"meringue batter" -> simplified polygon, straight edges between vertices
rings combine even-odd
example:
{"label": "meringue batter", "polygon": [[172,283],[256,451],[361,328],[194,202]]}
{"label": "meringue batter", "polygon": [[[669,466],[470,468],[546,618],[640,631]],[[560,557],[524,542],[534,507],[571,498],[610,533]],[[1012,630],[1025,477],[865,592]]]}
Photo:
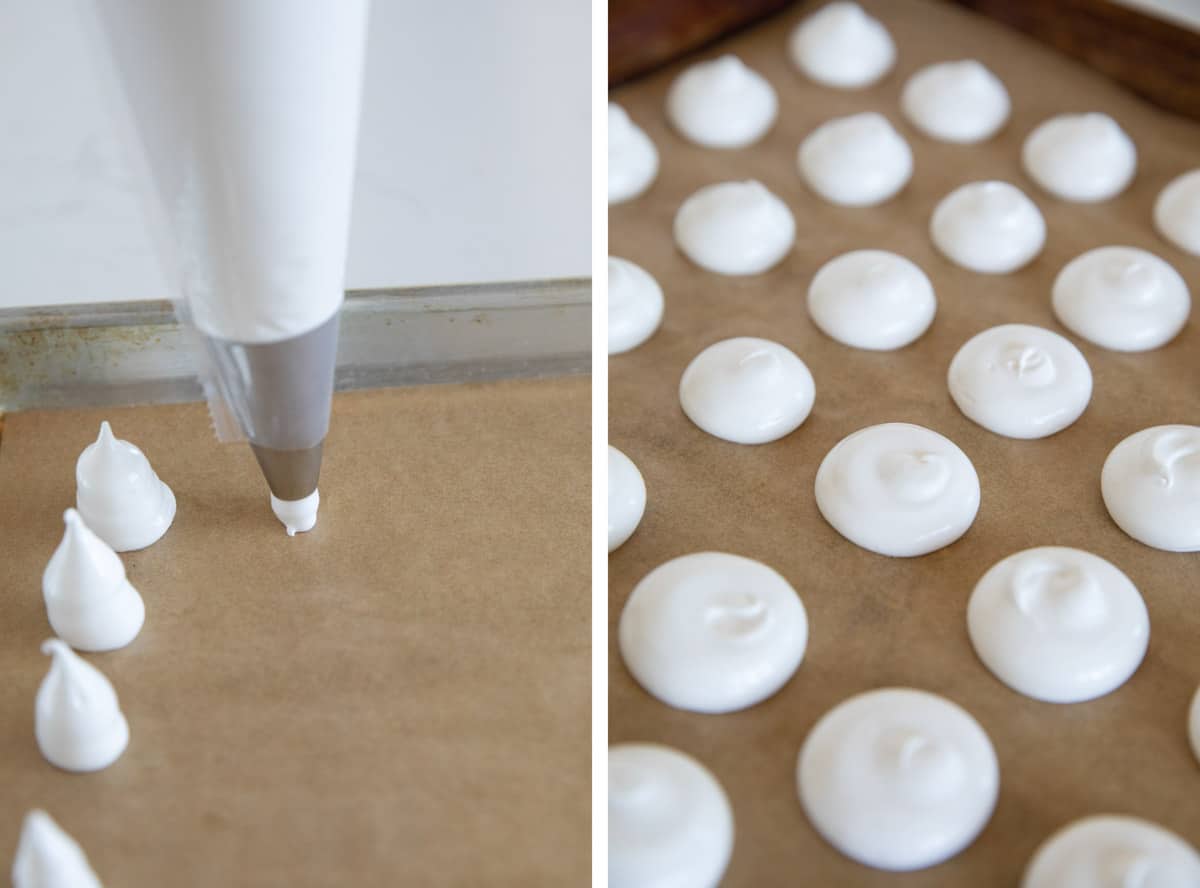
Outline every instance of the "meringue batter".
{"label": "meringue batter", "polygon": [[86,527],[77,511],[69,508],[64,515],[65,533],[43,573],[42,588],[49,621],[56,634],[75,649],[87,651],[110,651],[126,646],[137,636],[144,622],[145,610],[143,599],[127,578],[123,563],[113,550]]}
{"label": "meringue batter", "polygon": [[610,445],[608,449],[608,549],[610,553],[625,543],[638,527],[643,516],[646,504],[646,489],[642,475],[631,459],[618,449]]}
{"label": "meringue batter", "polygon": [[896,557],[912,557],[938,550],[960,538],[974,521],[980,502],[979,479],[969,459],[952,441],[928,429],[908,423],[888,423],[864,428],[841,440],[825,457],[817,470],[815,486],[816,503],[823,517],[845,538],[862,547],[881,554]]}
{"label": "meringue batter", "polygon": [[1115,523],[1130,536],[1149,546],[1167,551],[1188,552],[1200,550],[1200,427],[1187,425],[1165,425],[1145,429],[1127,437],[1115,446],[1104,463],[1101,475],[1101,490],[1105,506]]}
{"label": "meringue batter", "polygon": [[789,36],[788,49],[794,65],[811,79],[826,86],[847,89],[867,87],[879,80],[892,68],[896,55],[896,48],[885,26],[867,13],[857,3],[839,0],[826,5],[800,22]]}
{"label": "meringue batter", "polygon": [[610,746],[608,756],[608,866],[610,888],[671,888],[717,888],[731,857],[734,837],[733,814],[725,792],[710,771],[694,759],[670,747],[647,743],[629,743]]}
{"label": "meringue batter", "polygon": [[1036,205],[1014,185],[1000,181],[982,181],[967,184],[953,191],[938,204],[931,219],[930,232],[935,245],[948,259],[969,270],[990,274],[1008,274],[1030,263],[1042,251],[1046,236],[1045,222]]}
{"label": "meringue batter", "polygon": [[1045,840],[1031,858],[1021,883],[1022,888],[1164,888],[1183,888],[1200,884],[1200,854],[1180,836],[1150,821],[1128,816],[1100,815],[1086,817],[1072,822]]}
{"label": "meringue batter", "polygon": [[608,200],[610,205],[626,202],[639,196],[649,188],[657,175],[659,162],[657,150],[647,134],[631,120],[626,111],[618,104],[609,102],[608,109]]}
{"label": "meringue batter", "polygon": [[921,131],[932,138],[951,143],[970,144],[988,140],[1001,129],[1009,117],[1011,102],[1003,83],[980,62],[974,59],[933,64],[918,71],[906,82],[901,98],[901,106],[908,120]]}
{"label": "meringue batter", "polygon": [[920,690],[891,688],[867,692],[847,699],[822,716],[803,742],[797,766],[798,793],[806,815],[819,833],[842,853],[859,862],[880,869],[902,871],[927,868],[956,855],[972,843],[990,819],[999,791],[999,771],[996,756],[987,734],[967,712],[947,699]]}
{"label": "meringue batter", "polygon": [[1108,694],[1125,683],[1143,661],[1150,635],[1148,611],[1140,594],[1130,579],[1110,562],[1083,550],[1061,547],[1040,547],[1019,552],[998,562],[978,581],[967,608],[968,631],[977,655],[1000,680],[1018,692],[1035,699],[1056,703],[1080,702]]}
{"label": "meringue batter", "polygon": [[911,178],[913,165],[912,153],[907,143],[884,116],[875,112],[865,112],[831,120],[815,129],[801,144],[798,154],[798,164],[801,174],[812,189],[827,202],[843,206],[866,207],[880,204],[895,196]]}
{"label": "meringue batter", "polygon": [[814,323],[828,336],[848,346],[871,350],[891,350],[901,348],[915,341],[929,328],[936,312],[937,303],[931,281],[916,264],[899,255],[881,250],[856,250],[834,258],[820,268],[810,284],[807,300],[808,309]]}
{"label": "meringue batter", "polygon": [[35,710],[35,732],[38,745],[44,757],[53,765],[66,771],[85,772],[101,770],[112,764],[124,751],[129,741],[129,728],[112,685],[100,671],[76,655],[65,642],[59,639],[49,639],[42,644],[42,652],[52,657],[51,667],[37,691]]}
{"label": "meringue batter", "polygon": [[1023,439],[1042,438],[1063,430],[1080,417],[1090,401],[1093,381],[1090,367],[1081,352],[1067,339],[1047,329],[1023,324],[1004,324],[979,333],[962,346],[953,358],[948,371],[948,385],[952,400],[966,416],[986,429],[1008,437]]}
{"label": "meringue batter", "polygon": [[661,323],[665,305],[662,289],[655,278],[643,268],[628,260],[609,256],[608,264],[608,354],[612,355],[627,352],[639,346],[652,336]]}
{"label": "meringue batter", "polygon": [[1031,132],[1023,145],[1022,159],[1026,172],[1047,192],[1064,200],[1080,202],[1096,202],[1111,199],[1124,190],[1132,179],[1137,166],[1137,153],[1133,142],[1115,120],[1105,114],[1095,112],[1083,114],[1063,114],[1045,121]]}
{"label": "meringue batter", "polygon": [[618,637],[621,655],[629,671],[643,688],[669,706],[701,713],[724,713],[745,709],[774,695],[795,673],[804,657],[808,636],[807,614],[800,598],[788,581],[768,566],[752,559],[718,552],[703,552],[678,557],[659,566],[638,583],[627,601],[619,622]]}
{"label": "meringue batter", "polygon": [[680,206],[674,220],[674,235],[679,248],[696,264],[710,271],[727,275],[750,275],[762,273],[779,263],[792,248],[795,238],[795,221],[787,205],[758,181],[726,182],[704,187],[693,194]]}
{"label": "meringue batter", "polygon": [[1057,276],[1052,291],[1053,309],[1060,322],[1071,331],[1100,346],[1118,351],[1145,351],[1163,346],[1181,331],[1190,313],[1190,293],[1184,280],[1172,266],[1152,253],[1133,247],[1107,246],[1085,252],[1068,263]]}
{"label": "meringue batter", "polygon": [[777,116],[778,102],[774,89],[760,74],[748,68],[736,56],[727,54],[711,61],[695,64],[680,74],[672,84],[667,96],[667,114],[675,128],[689,140],[704,147],[726,149],[741,148],[758,141],[772,126]]}
{"label": "meringue batter", "polygon": [[802,360],[784,346],[768,340],[750,337],[740,337],[721,341],[710,346],[691,361],[681,378],[679,396],[683,412],[701,429],[719,438],[741,444],[761,444],[776,440],[792,432],[803,423],[811,411],[815,397],[815,385],[811,374]]}
{"label": "meringue batter", "polygon": [[1153,212],[1155,225],[1163,236],[1178,248],[1200,257],[1200,169],[1195,169],[1172,180],[1162,191],[1156,201]]}

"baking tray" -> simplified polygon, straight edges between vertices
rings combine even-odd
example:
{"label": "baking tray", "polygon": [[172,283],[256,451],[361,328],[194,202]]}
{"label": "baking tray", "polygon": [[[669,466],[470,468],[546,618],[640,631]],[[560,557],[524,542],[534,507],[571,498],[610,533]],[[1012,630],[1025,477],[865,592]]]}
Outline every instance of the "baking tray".
{"label": "baking tray", "polygon": [[[1040,841],[1073,819],[1105,811],[1146,817],[1200,842],[1200,769],[1187,744],[1187,704],[1200,682],[1200,555],[1156,551],[1129,538],[1109,520],[1098,490],[1101,465],[1113,445],[1137,430],[1162,423],[1200,423],[1200,333],[1195,315],[1172,344],[1145,354],[1117,354],[1081,341],[1058,324],[1050,308],[1050,283],[1065,263],[1087,249],[1114,243],[1146,248],[1173,264],[1197,292],[1200,287],[1200,260],[1167,244],[1151,227],[1152,206],[1163,185],[1200,162],[1200,125],[1154,107],[1109,79],[1020,33],[953,4],[914,0],[864,0],[863,5],[890,28],[898,48],[897,68],[873,88],[844,92],[813,85],[794,70],[784,50],[791,27],[820,4],[803,3],[611,92],[660,149],[661,173],[646,195],[609,209],[610,254],[634,261],[656,276],[666,293],[664,324],[643,346],[609,361],[610,441],[640,466],[649,492],[645,519],[629,541],[609,557],[609,742],[652,741],[678,747],[708,765],[730,794],[736,823],[735,848],[724,885],[1012,886]],[[800,744],[822,714],[855,693],[886,686],[911,686],[942,694],[967,708],[989,733],[999,756],[1001,787],[996,813],[974,844],[945,864],[906,875],[871,870],[838,854],[812,828],[797,799],[795,769]],[[642,691],[625,669],[616,646],[618,616],[636,582],[669,558],[709,549],[761,559],[795,586],[808,611],[811,632],[805,661],[776,696],[743,712],[709,717],[672,709]],[[1114,562],[1138,584],[1150,611],[1151,637],[1147,658],[1126,686],[1096,701],[1059,707],[1019,696],[995,679],[974,656],[966,633],[966,604],[976,581],[996,561],[1023,548],[1052,544],[1081,547]],[[918,559],[891,559],[862,550],[841,537],[819,516],[812,492],[817,465],[837,442],[860,427],[890,421],[916,422],[949,436],[972,460],[981,478],[982,504],[974,525],[958,543]],[[1058,435],[1032,442],[1001,438],[969,422],[949,400],[945,371],[958,348],[983,328],[1016,321],[1064,333],[1081,348],[1095,376],[1093,400],[1079,421]],[[732,336],[760,336],[781,342],[805,360],[817,381],[814,411],[797,431],[777,442],[750,447],[717,440],[692,425],[678,406],[677,387],[685,367],[707,344]],[[853,350],[822,335],[808,317],[804,299],[813,273],[833,256],[859,248],[889,249],[913,259],[931,277],[940,303],[931,329],[911,346],[887,354]],[[777,268],[755,277],[724,278],[694,266],[673,246],[673,214],[688,195],[714,181],[757,178],[789,204],[797,220],[797,246]],[[912,183],[893,200],[870,210],[832,207],[807,190],[794,165],[797,146],[809,131],[832,117],[868,110],[883,112],[911,143],[916,164]],[[984,177],[1018,184],[1040,207],[1049,227],[1046,249],[1028,268],[1007,276],[982,276],[951,265],[928,240],[927,225],[935,204],[954,187]],[[1096,109],[1110,113],[1132,134],[1141,156],[1133,186],[1111,202],[1094,205],[1066,204],[1041,193],[1020,168],[1020,146],[1028,131],[1051,114]],[[766,77],[780,94],[780,118],[761,143],[724,153],[688,144],[668,126],[663,110],[667,86],[687,64],[731,51]],[[1013,99],[1013,118],[996,138],[979,146],[951,146],[922,137],[899,113],[899,94],[908,76],[929,62],[976,56],[1005,82]]]}

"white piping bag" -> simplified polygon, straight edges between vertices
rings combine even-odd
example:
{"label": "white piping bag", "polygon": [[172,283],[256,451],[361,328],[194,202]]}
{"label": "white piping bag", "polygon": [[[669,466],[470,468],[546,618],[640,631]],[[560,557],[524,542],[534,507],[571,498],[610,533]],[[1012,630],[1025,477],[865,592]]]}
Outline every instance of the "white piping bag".
{"label": "white piping bag", "polygon": [[318,477],[331,406],[339,310],[342,300],[366,38],[368,0],[84,0],[103,59],[118,124],[151,186],[147,212],[167,272],[177,285],[176,311],[203,339],[201,376],[220,440],[248,439],[270,487],[272,507],[290,534],[311,529],[316,522]]}

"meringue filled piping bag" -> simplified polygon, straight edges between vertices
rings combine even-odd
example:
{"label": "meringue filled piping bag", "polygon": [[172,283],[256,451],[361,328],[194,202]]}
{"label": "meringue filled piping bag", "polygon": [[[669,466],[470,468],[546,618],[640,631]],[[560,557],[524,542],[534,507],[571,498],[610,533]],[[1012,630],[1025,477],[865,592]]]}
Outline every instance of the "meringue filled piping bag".
{"label": "meringue filled piping bag", "polygon": [[316,522],[318,477],[331,408],[339,311],[342,300],[366,35],[368,0],[208,0],[167,4],[158,0],[86,0],[84,21],[91,23],[117,121],[149,187],[146,212],[168,275],[177,288],[176,313],[202,338],[200,373],[219,440],[248,439],[270,489],[272,507],[290,534],[311,529]]}

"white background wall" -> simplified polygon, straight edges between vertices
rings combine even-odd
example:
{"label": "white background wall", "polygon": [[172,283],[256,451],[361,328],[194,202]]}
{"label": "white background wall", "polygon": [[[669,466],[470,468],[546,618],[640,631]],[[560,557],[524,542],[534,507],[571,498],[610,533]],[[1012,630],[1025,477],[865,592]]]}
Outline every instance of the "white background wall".
{"label": "white background wall", "polygon": [[[348,267],[349,288],[587,276],[590,264],[590,0],[373,0],[358,168]],[[77,0],[0,0],[0,307],[170,297],[140,218],[135,185],[92,78],[92,60],[77,18]]]}

